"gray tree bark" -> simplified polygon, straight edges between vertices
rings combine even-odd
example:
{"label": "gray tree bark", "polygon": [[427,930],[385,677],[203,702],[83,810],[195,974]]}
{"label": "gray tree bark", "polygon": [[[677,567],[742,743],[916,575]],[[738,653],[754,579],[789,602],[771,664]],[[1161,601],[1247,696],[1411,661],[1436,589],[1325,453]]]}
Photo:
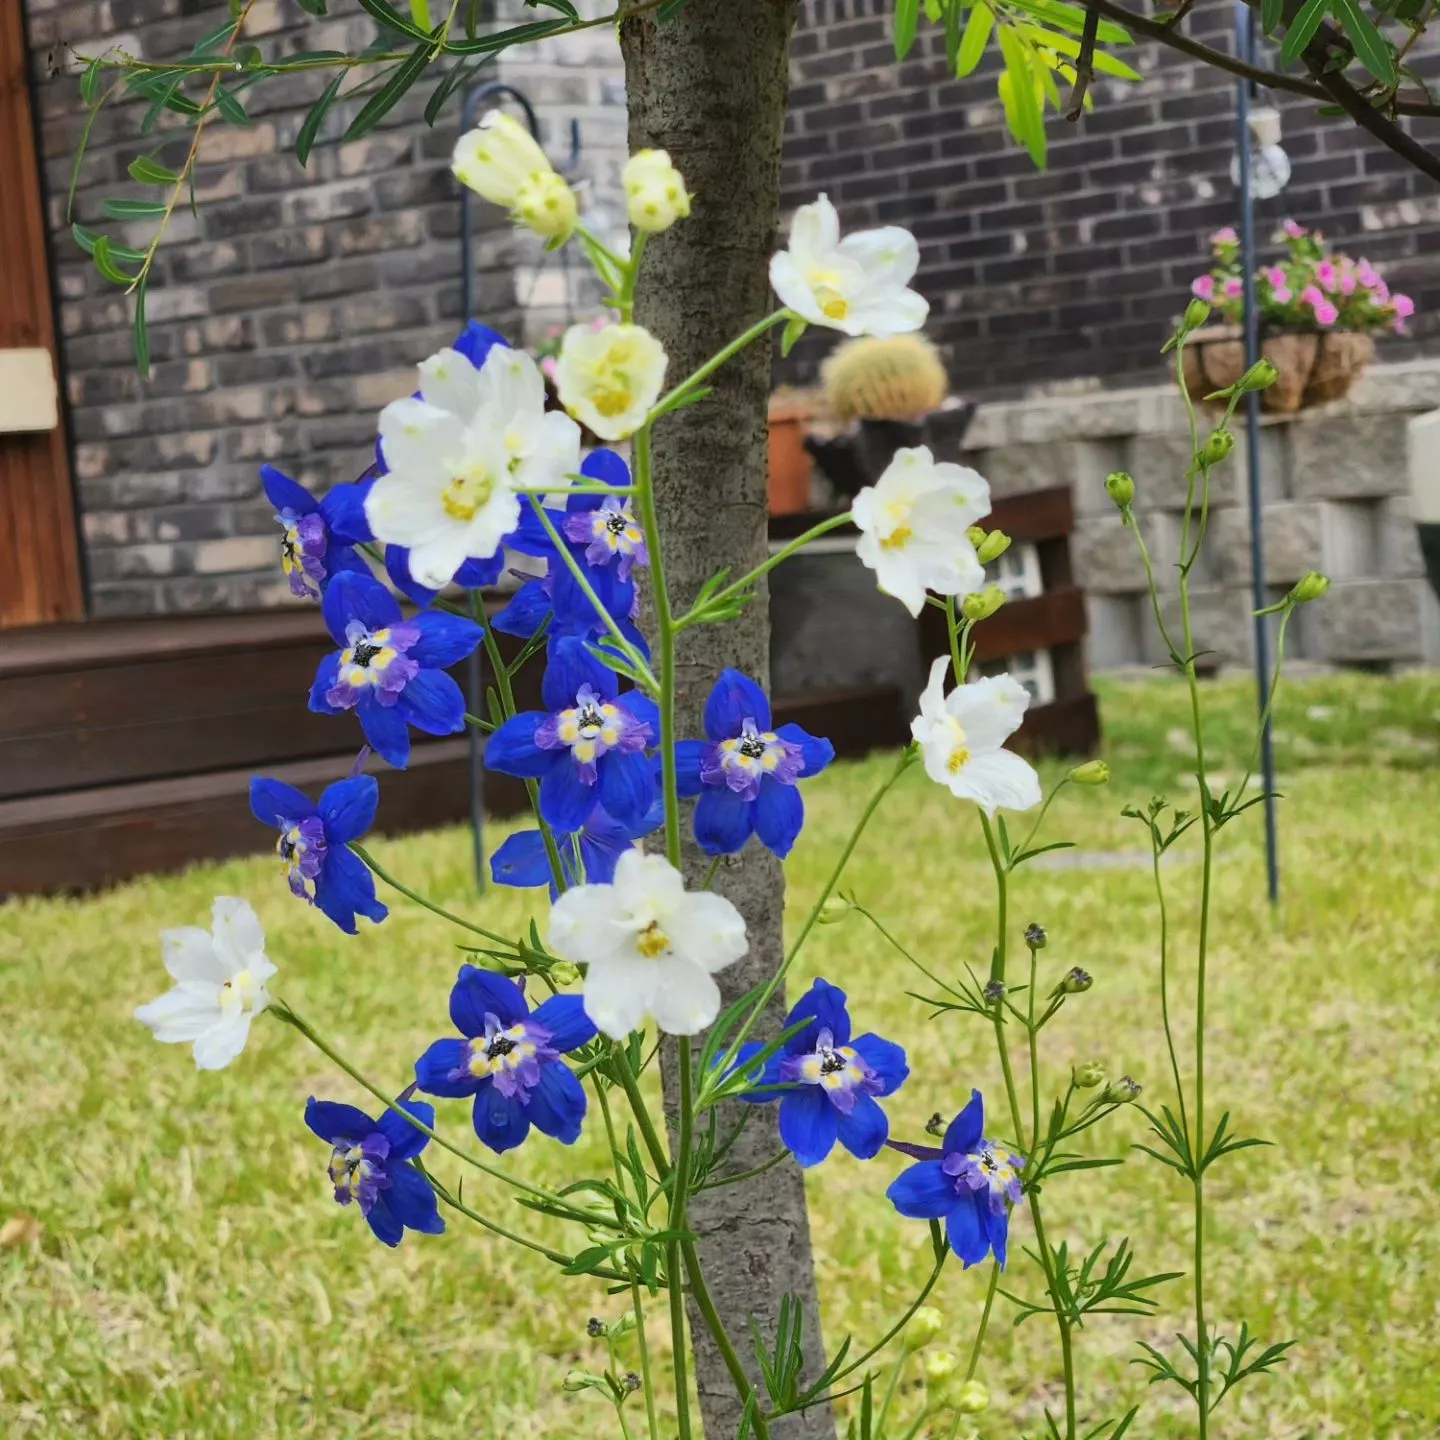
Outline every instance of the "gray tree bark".
{"label": "gray tree bark", "polygon": [[[676,383],[773,308],[767,271],[778,217],[780,148],[787,93],[787,51],[797,0],[692,0],[674,21],[658,26],[652,13],[624,22],[621,35],[627,74],[630,147],[668,150],[694,197],[691,218],[648,240],[635,319],[659,337],[669,356],[668,383]],[[767,557],[766,416],[771,346],[761,341],[719,371],[708,400],[662,420],[654,436],[654,471],[667,576],[678,609],[683,612],[703,581],[726,565],[738,576]],[[771,1343],[781,1298],[793,1293],[805,1308],[806,1374],[816,1377],[824,1367],[809,1228],[801,1170],[788,1160],[760,1177],[694,1197],[688,1216],[717,1309],[757,1385],[748,1326],[752,1314]],[[704,699],[723,666],[734,666],[769,689],[769,596],[764,587],[739,619],[720,627],[695,627],[680,635],[676,670],[679,735],[699,736]],[[754,841],[722,868],[715,886],[745,914],[750,955],[718,977],[727,1003],[771,976],[782,957],[783,877],[779,863]],[[735,1436],[742,1408],[717,1350],[692,1304],[690,1318],[703,1423],[711,1440]],[[780,1150],[773,1106],[755,1112],[725,1163],[731,1174],[757,1167]],[[775,1440],[834,1440],[833,1413],[825,1405],[775,1425]],[[755,1033],[767,1039],[780,1031],[786,1007],[779,996]],[[686,860],[687,883],[698,886],[708,863],[691,841]],[[674,1094],[673,1053],[663,1068],[668,1102]]]}

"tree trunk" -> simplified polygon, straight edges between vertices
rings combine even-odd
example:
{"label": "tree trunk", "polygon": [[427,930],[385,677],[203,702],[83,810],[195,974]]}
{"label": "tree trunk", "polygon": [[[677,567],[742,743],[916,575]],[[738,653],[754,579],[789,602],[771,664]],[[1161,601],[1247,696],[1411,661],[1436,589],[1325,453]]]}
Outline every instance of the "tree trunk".
{"label": "tree trunk", "polygon": [[[668,382],[674,384],[773,308],[767,273],[778,216],[780,147],[787,92],[787,51],[796,0],[692,0],[675,20],[658,26],[652,12],[623,25],[631,147],[668,150],[694,197],[692,217],[648,241],[635,320],[660,337],[669,357]],[[704,580],[726,565],[738,576],[767,556],[766,415],[771,346],[766,340],[730,362],[715,376],[711,397],[660,422],[654,441],[654,471],[667,575],[678,608],[684,610]],[[806,1374],[816,1377],[824,1366],[803,1178],[789,1160],[756,1178],[693,1198],[688,1216],[719,1313],[757,1384],[748,1327],[752,1314],[771,1343],[782,1297],[793,1293],[805,1308]],[[722,667],[733,665],[769,689],[769,596],[762,585],[755,601],[731,624],[687,630],[680,638],[676,677],[679,734],[699,736],[704,699]],[[719,977],[727,1003],[772,975],[782,956],[783,877],[779,863],[755,841],[721,869],[715,886],[742,910],[749,930],[750,955]],[[690,1315],[702,1416],[711,1440],[735,1436],[742,1409],[718,1353],[693,1306]],[[725,1164],[734,1173],[758,1166],[780,1150],[773,1106],[754,1113]],[[775,1440],[834,1440],[833,1414],[825,1405],[776,1424]],[[708,863],[692,842],[687,851],[687,881],[698,886]],[[778,996],[756,1035],[778,1034],[786,1006]],[[667,1102],[674,1094],[673,1064],[664,1065]]]}

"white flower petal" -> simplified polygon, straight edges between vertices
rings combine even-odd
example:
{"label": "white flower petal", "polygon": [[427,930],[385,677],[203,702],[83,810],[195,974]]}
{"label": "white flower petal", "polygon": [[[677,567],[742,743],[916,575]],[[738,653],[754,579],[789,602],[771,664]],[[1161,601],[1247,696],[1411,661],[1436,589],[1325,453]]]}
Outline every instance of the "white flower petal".
{"label": "white flower petal", "polygon": [[658,983],[654,987],[649,1008],[659,1029],[668,1034],[680,1036],[692,1036],[701,1032],[715,1020],[721,1005],[721,991],[711,975],[698,965],[676,958],[657,964]]}
{"label": "white flower petal", "polygon": [[973,800],[991,816],[997,808],[1019,811],[1027,810],[1041,803],[1043,797],[1037,773],[1025,760],[1007,750],[998,750],[987,754],[974,755],[949,781],[949,787],[957,797]]}
{"label": "white flower petal", "polygon": [[217,955],[211,933],[198,927],[184,927],[162,932],[161,939],[165,968],[176,981],[208,981],[218,986],[223,983],[230,973],[225,962]]}
{"label": "white flower petal", "polygon": [[164,1043],[190,1043],[216,1022],[219,1011],[219,985],[212,985],[203,990],[198,982],[188,982],[185,987],[177,986],[148,1004],[138,1007],[134,1012],[134,1018],[151,1029],[157,1041]]}
{"label": "white flower petal", "polygon": [[217,957],[224,963],[228,976],[253,967],[253,959],[264,956],[265,936],[258,917],[248,901],[240,898],[223,896],[214,898],[212,909],[212,930]]}
{"label": "white flower petal", "polygon": [[458,570],[469,556],[469,526],[452,526],[426,539],[414,544],[409,552],[409,567],[412,578],[421,585],[434,590],[441,590],[450,584]]}
{"label": "white flower petal", "polygon": [[798,208],[792,218],[788,249],[800,257],[820,255],[836,250],[839,244],[839,222],[837,213],[826,195],[821,193],[813,203]]}
{"label": "white flower petal", "polygon": [[247,1043],[252,1015],[241,1010],[220,1019],[196,1039],[194,1046],[194,1056],[197,1067],[202,1070],[217,1070],[227,1067],[242,1051]]}
{"label": "white flower petal", "polygon": [[403,470],[378,477],[365,498],[366,517],[377,540],[413,548],[428,543],[455,528],[455,520],[445,511],[442,501],[442,483]]}
{"label": "white flower petal", "polygon": [[891,226],[853,233],[838,242],[838,251],[859,263],[871,285],[878,291],[889,289],[903,291],[917,271],[920,259],[918,245],[913,235],[903,228]]}
{"label": "white flower petal", "polygon": [[461,417],[411,396],[387,404],[379,415],[380,445],[387,469],[443,483],[454,472],[456,460],[464,449],[465,427]]}
{"label": "white flower petal", "polygon": [[551,950],[572,962],[596,965],[613,960],[628,950],[631,933],[618,923],[621,910],[621,900],[614,885],[587,884],[571,888],[558,897],[550,911],[547,940]]}
{"label": "white flower petal", "polygon": [[613,884],[618,906],[625,910],[649,903],[667,912],[682,901],[685,893],[683,878],[662,854],[631,849],[623,854],[617,863]]}
{"label": "white flower petal", "polygon": [[1029,692],[1009,674],[999,674],[957,687],[947,698],[946,709],[964,729],[968,747],[974,755],[998,750],[1021,725],[1030,700]]}
{"label": "white flower petal", "polygon": [[525,352],[506,346],[497,345],[491,348],[479,373],[480,404],[496,416],[508,417],[543,414],[545,395],[544,380],[533,358]]}
{"label": "white flower petal", "polygon": [[[632,1031],[640,1028],[650,1011],[660,972],[655,962],[637,958],[591,961],[585,982],[583,1000],[585,1012],[601,1031],[613,1039],[622,1040]],[[605,887],[587,886],[581,889],[599,889]],[[561,900],[577,892],[569,891]]]}
{"label": "white flower petal", "polygon": [[698,891],[686,894],[666,919],[665,928],[677,951],[688,960],[710,972],[719,971],[741,959],[749,951],[745,922],[735,905],[724,897],[710,892]]}
{"label": "white flower petal", "polygon": [[810,323],[821,324],[829,323],[821,310],[812,290],[805,279],[802,265],[789,250],[776,252],[771,259],[769,272],[771,285],[782,305],[798,314]]}
{"label": "white flower petal", "polygon": [[875,572],[878,588],[902,602],[913,616],[918,618],[924,606],[926,587],[913,564],[905,556],[903,550],[886,550],[873,534],[862,534],[856,548],[857,557]]}
{"label": "white flower petal", "polygon": [[467,356],[447,346],[426,359],[419,367],[421,397],[426,404],[468,420],[480,404],[480,374]]}

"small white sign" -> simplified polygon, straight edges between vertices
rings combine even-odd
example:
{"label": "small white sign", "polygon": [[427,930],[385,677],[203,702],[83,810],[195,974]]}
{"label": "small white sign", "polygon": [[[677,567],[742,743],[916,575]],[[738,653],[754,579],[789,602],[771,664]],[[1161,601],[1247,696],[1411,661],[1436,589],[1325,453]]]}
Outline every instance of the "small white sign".
{"label": "small white sign", "polygon": [[0,433],[52,431],[59,424],[57,384],[50,351],[43,348],[0,349]]}

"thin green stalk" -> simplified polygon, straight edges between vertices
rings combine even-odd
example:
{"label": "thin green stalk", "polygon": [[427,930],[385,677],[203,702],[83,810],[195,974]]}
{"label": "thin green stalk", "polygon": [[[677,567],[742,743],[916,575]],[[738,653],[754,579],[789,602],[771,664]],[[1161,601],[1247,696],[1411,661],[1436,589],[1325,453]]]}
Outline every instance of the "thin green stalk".
{"label": "thin green stalk", "polygon": [[641,1288],[632,1265],[630,1272],[632,1308],[636,1321],[641,1374],[650,1440],[660,1440],[660,1431],[654,1396],[654,1386],[648,1340],[645,1328],[645,1314]]}
{"label": "thin green stalk", "polygon": [[710,890],[724,857],[717,855],[711,860],[700,888],[704,890]]}
{"label": "thin green stalk", "polygon": [[506,953],[520,959],[522,953],[516,948],[515,941],[465,919],[429,900],[398,880],[371,855],[367,849],[355,842],[349,842],[348,847],[377,877],[408,899],[453,924],[489,940],[505,949]]}
{"label": "thin green stalk", "polygon": [[656,1166],[658,1178],[663,1181],[670,1172],[670,1163],[656,1131],[648,1109],[638,1087],[638,1081],[631,1069],[626,1055],[620,1046],[614,1045],[613,1050],[618,1072],[635,1120],[652,1161]]}
{"label": "thin green stalk", "polygon": [[[680,1246],[692,1295],[720,1352],[722,1360],[742,1402],[749,1403],[753,1395],[756,1400],[752,1412],[752,1427],[756,1440],[769,1440],[769,1420],[761,1410],[758,1396],[742,1364],[710,1294],[701,1263],[693,1240],[685,1240]],[[681,1051],[689,1047],[682,1040]]]}
{"label": "thin green stalk", "polygon": [[698,1187],[696,1193],[721,1188],[755,1178],[773,1168],[787,1157],[790,1152],[782,1150],[761,1164],[751,1169],[722,1177],[718,1180],[708,1182]]}
{"label": "thin green stalk", "polygon": [[965,1377],[967,1381],[973,1380],[977,1371],[986,1335],[1001,1272],[1000,1262],[992,1260],[991,1273],[981,1318],[971,1350]]}
{"label": "thin green stalk", "polygon": [[699,385],[729,360],[775,326],[791,318],[790,312],[781,309],[763,318],[727,345],[659,399],[646,418],[646,429],[685,398],[687,393]]}
{"label": "thin green stalk", "polygon": [[[670,1178],[671,1184],[667,1229],[674,1234],[684,1229],[687,1198],[688,1170],[692,1143],[693,1059],[689,1038],[681,1037],[677,1045],[678,1067],[678,1098],[676,1124],[676,1142]],[[692,1430],[689,1400],[688,1360],[684,1297],[685,1287],[682,1278],[684,1258],[681,1242],[672,1238],[667,1244],[667,1276],[679,1440],[691,1440]]]}
{"label": "thin green stalk", "polygon": [[832,1377],[831,1389],[850,1375],[863,1368],[876,1355],[886,1348],[896,1336],[900,1334],[909,1323],[918,1309],[925,1303],[939,1279],[950,1252],[947,1246],[942,1252],[925,1284],[900,1319],[871,1346]]}
{"label": "thin green stalk", "polygon": [[1027,1027],[1032,1107],[1032,1125],[1030,1145],[1027,1153],[1034,1156],[1041,1143],[1040,1094],[1038,1035],[1035,1018],[1035,1003],[1037,980],[1038,950],[1032,947],[1030,951],[1029,982],[1027,997],[1028,1005]]}
{"label": "thin green stalk", "polygon": [[874,1428],[875,1435],[882,1437],[886,1434],[885,1427],[905,1362],[908,1357],[903,1350],[901,1354],[891,1365],[890,1374]]}
{"label": "thin green stalk", "polygon": [[1162,1010],[1162,1021],[1177,1099],[1182,1129],[1188,1135],[1188,1108],[1180,1070],[1169,1010],[1169,957],[1168,914],[1161,869],[1161,853],[1158,842],[1152,832],[1152,870],[1159,910],[1160,946],[1160,994]]}

